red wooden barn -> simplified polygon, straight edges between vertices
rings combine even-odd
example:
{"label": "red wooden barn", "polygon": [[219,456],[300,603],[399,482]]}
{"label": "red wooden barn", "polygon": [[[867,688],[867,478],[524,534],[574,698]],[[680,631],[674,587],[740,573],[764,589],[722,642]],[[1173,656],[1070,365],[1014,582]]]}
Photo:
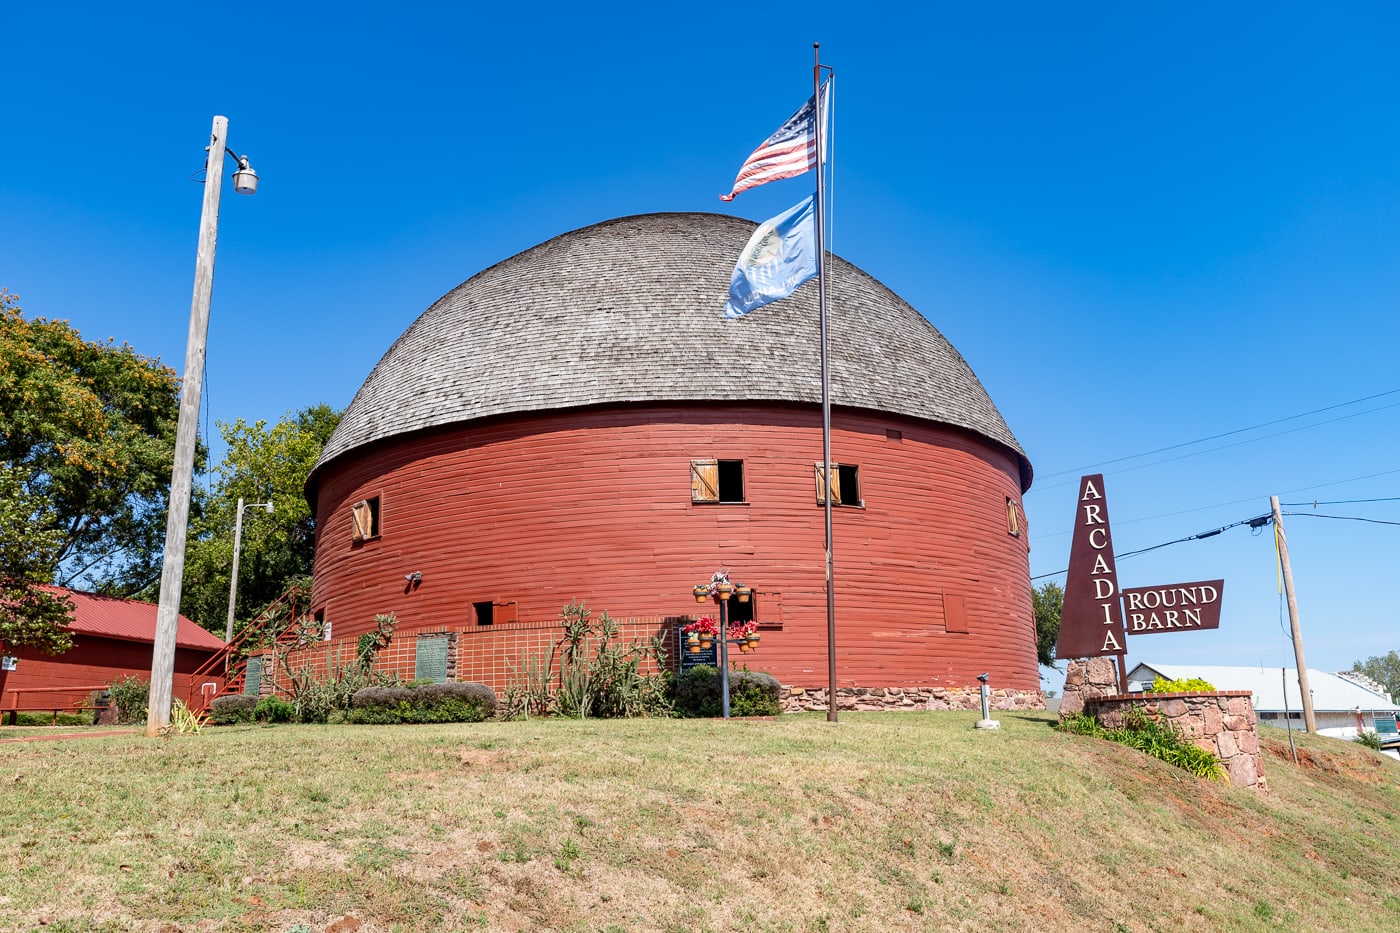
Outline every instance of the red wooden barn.
{"label": "red wooden barn", "polygon": [[[560,608],[574,599],[629,622],[628,633],[676,635],[677,618],[714,612],[695,603],[691,588],[721,569],[757,590],[748,611],[760,626],[762,647],[743,662],[774,674],[789,690],[789,706],[823,704],[827,661],[820,359],[816,282],[738,321],[722,319],[730,272],[754,225],[734,217],[706,214],[654,214],[622,218],[564,234],[482,271],[433,304],[391,346],[356,394],[306,485],[318,524],[312,609],[343,658],[378,614],[394,614],[399,625],[383,663],[407,673],[488,682],[502,690],[522,655],[558,640]],[[860,268],[834,258],[829,277],[837,680],[845,705],[975,705],[977,675],[987,671],[1003,705],[1041,705],[1022,498],[1032,466],[968,364],[927,319]]]}
{"label": "red wooden barn", "polygon": [[[31,648],[6,649],[5,656],[14,658],[13,670],[0,672],[0,711],[61,709],[86,703],[91,693],[127,676],[150,679],[157,610],[154,604],[52,587],[43,588],[69,597],[73,605],[69,629],[73,635],[73,646],[63,654],[49,655]],[[200,684],[191,682],[192,674],[222,650],[225,642],[181,615],[177,628],[173,696],[188,701],[201,695]],[[203,678],[215,684],[212,693],[223,687],[221,667],[217,677]]]}

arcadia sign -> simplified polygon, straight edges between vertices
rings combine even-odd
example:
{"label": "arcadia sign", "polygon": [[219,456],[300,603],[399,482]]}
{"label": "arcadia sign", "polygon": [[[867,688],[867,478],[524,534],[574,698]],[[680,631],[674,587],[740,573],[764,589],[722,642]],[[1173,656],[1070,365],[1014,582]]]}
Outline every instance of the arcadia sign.
{"label": "arcadia sign", "polygon": [[1127,635],[1211,629],[1219,628],[1224,580],[1214,580],[1119,590],[1103,476],[1099,473],[1081,478],[1056,656],[1062,658],[1119,655],[1120,681],[1124,675],[1122,660]]}

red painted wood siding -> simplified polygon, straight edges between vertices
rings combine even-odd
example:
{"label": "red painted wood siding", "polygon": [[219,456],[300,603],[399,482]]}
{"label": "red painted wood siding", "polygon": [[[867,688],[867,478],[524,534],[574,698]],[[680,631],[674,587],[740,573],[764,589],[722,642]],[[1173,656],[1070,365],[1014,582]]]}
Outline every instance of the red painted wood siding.
{"label": "red painted wood siding", "polygon": [[[762,652],[745,659],[789,685],[825,686],[827,662],[823,511],[816,498],[813,467],[822,450],[819,413],[789,408],[696,406],[574,411],[429,432],[346,455],[329,465],[319,478],[313,609],[324,609],[336,639],[370,629],[375,613],[394,613],[401,629],[473,623],[472,602],[514,601],[522,624],[557,619],[561,607],[575,598],[620,618],[702,613],[690,589],[721,567],[758,589],[761,621],[780,615],[782,628],[765,632]],[[1006,498],[1020,503],[1019,468],[1013,454],[967,432],[908,419],[839,410],[833,416],[832,460],[859,466],[863,508],[837,507],[833,514],[839,686],[968,686],[984,670],[1003,688],[1038,689],[1026,538],[1007,533]],[[700,458],[743,460],[746,504],[692,504],[689,463]],[[352,542],[351,504],[374,495],[381,499],[382,535],[367,542]],[[946,632],[943,595],[963,596],[968,632]],[[404,580],[415,570],[424,576],[416,588]]]}
{"label": "red painted wood siding", "polygon": [[[34,688],[52,688],[71,687],[75,689],[42,694],[21,695],[21,705],[64,706],[87,700],[88,691],[79,688],[103,684],[131,676],[150,680],[153,648],[152,644],[89,636],[76,636],[72,649],[59,655],[47,655],[34,649],[22,648],[15,652],[19,660],[15,671],[0,674],[0,709],[14,705],[16,692]],[[187,699],[190,688],[190,674],[211,657],[212,652],[177,647],[174,664],[175,678],[173,698]]]}

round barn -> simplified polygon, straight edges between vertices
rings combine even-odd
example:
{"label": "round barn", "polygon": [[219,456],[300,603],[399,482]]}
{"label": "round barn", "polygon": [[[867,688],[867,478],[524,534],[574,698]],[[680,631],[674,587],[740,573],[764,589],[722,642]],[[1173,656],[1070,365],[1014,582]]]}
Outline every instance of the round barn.
{"label": "round barn", "polygon": [[[754,225],[726,215],[679,213],[624,217],[561,235],[480,272],[431,305],[391,346],[361,386],[306,484],[318,527],[311,609],[330,643],[350,649],[379,615],[393,614],[397,628],[379,663],[411,676],[483,681],[502,691],[525,656],[558,642],[560,609],[574,600],[621,621],[627,638],[665,634],[675,658],[679,623],[716,610],[696,603],[692,588],[720,570],[754,589],[753,599],[731,609],[757,624],[763,646],[742,661],[781,680],[791,708],[822,706],[828,681],[819,316],[816,281],[738,321],[722,319],[729,274]],[[837,692],[843,706],[976,706],[978,673],[988,672],[1001,705],[1041,705],[1022,496],[1031,483],[1030,463],[966,361],[926,319],[883,285],[848,262],[832,259],[828,274]]]}

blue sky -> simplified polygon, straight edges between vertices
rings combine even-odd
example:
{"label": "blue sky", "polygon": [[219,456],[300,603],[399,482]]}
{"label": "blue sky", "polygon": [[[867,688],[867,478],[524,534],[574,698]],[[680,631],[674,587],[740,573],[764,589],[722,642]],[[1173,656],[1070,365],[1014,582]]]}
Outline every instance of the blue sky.
{"label": "blue sky", "polygon": [[[466,5],[310,3],[258,8],[79,4],[8,4],[0,16],[7,47],[0,155],[0,283],[20,295],[28,314],[69,318],[88,338],[114,337],[183,368],[201,190],[194,182],[214,113],[230,117],[230,142],[262,175],[256,198],[224,194],[205,395],[209,420],[271,419],[321,400],[342,408],[388,345],[428,304],[477,271],[547,238],[607,218],[649,211],[708,210],[765,220],[811,191],[808,179],[775,183],[720,203],[745,155],[810,95],[813,40],[837,73],[832,247],[918,307],[970,361],[1033,461],[1038,477],[1027,498],[1034,575],[1065,568],[1078,475],[1103,471],[1120,554],[1266,513],[1271,493],[1300,511],[1400,522],[1400,501],[1354,502],[1400,496],[1400,392],[1394,353],[1400,341],[1400,58],[1393,53],[1400,12],[1390,5],[1235,4],[839,4],[752,19],[752,4],[714,4],[675,13],[658,6],[535,5],[477,13]],[[1400,647],[1396,603],[1386,588],[1400,558],[1400,526],[1299,515],[1286,517],[1309,665],[1331,670]],[[1225,578],[1220,631],[1131,638],[1130,662],[1292,665],[1270,537],[1244,528],[1120,561],[1124,586]]]}

